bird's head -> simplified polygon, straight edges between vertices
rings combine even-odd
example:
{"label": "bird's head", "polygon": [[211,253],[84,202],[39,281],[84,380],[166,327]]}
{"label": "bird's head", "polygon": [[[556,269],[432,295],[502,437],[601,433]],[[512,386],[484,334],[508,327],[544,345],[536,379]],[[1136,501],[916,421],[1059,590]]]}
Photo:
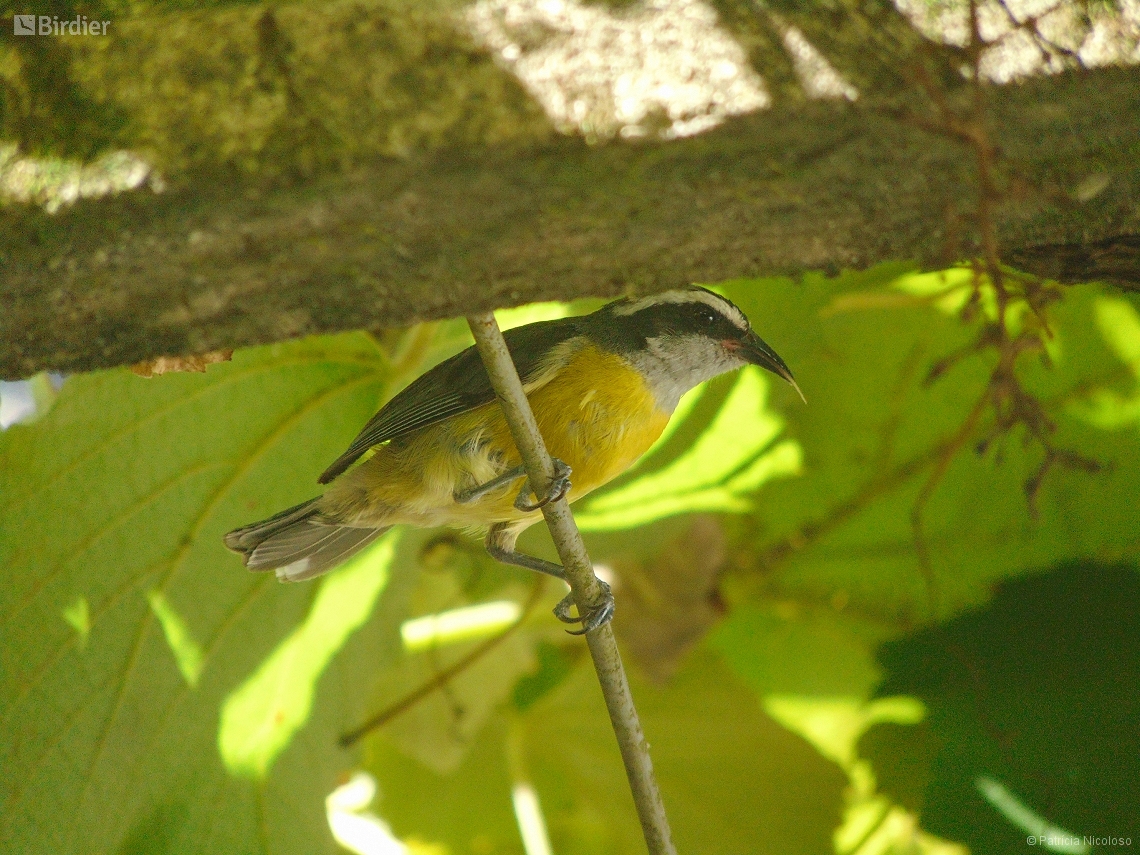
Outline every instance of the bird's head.
{"label": "bird's head", "polygon": [[599,311],[602,329],[621,343],[617,349],[645,376],[664,408],[672,409],[682,394],[705,380],[748,364],[758,365],[786,380],[802,395],[791,372],[780,356],[753,331],[746,316],[729,300],[706,289],[695,286],[630,300],[618,300]]}

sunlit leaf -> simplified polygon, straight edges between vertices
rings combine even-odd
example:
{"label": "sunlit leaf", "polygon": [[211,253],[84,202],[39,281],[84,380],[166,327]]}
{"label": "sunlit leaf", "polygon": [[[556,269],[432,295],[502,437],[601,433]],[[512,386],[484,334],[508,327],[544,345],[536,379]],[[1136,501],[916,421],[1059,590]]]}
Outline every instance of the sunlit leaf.
{"label": "sunlit leaf", "polygon": [[497,322],[502,330],[508,329],[532,323],[562,318],[568,316],[571,312],[569,304],[558,302],[541,302],[510,309],[505,309],[495,312]]}
{"label": "sunlit leaf", "polygon": [[[987,386],[995,356],[965,351],[976,339],[975,329],[927,305],[827,312],[839,294],[867,292],[858,275],[834,280],[811,276],[799,284],[778,280],[736,283],[727,292],[774,341],[788,340],[784,355],[812,404],[784,409],[788,435],[805,448],[802,475],[766,483],[752,523],[762,561],[779,560],[778,572],[770,577],[769,593],[811,603],[835,601],[852,614],[880,622],[886,634],[910,621],[949,616],[988,598],[994,581],[1058,560],[1093,555],[1115,558],[1137,547],[1134,509],[1140,489],[1140,440],[1134,432],[1108,433],[1072,416],[1066,403],[1119,380],[1122,363],[1101,337],[1095,312],[1102,290],[1091,286],[1066,288],[1063,301],[1049,310],[1050,324],[1064,357],[1050,368],[1030,354],[1018,365],[1026,388],[1040,399],[1058,426],[1050,442],[1103,464],[1097,474],[1060,465],[1051,468],[1037,497],[1038,518],[1030,517],[1024,484],[1041,466],[1044,450],[1020,431],[992,443],[984,456],[976,451],[976,439],[953,444],[953,438]],[[919,493],[942,454],[948,454],[945,474],[934,483],[922,510],[922,536],[931,559],[925,572],[916,553],[913,517]],[[923,382],[934,362],[956,351],[965,355],[930,385]]]}
{"label": "sunlit leaf", "polygon": [[75,629],[79,636],[79,645],[82,649],[86,645],[90,630],[90,614],[88,602],[85,597],[78,597],[75,602],[65,608],[62,613],[64,620]]}
{"label": "sunlit leaf", "polygon": [[[390,393],[469,342],[464,322],[456,319],[384,335],[384,354],[368,336],[343,336],[244,351],[204,375],[142,380],[117,371],[70,379],[44,419],[0,435],[0,563],[10,574],[0,596],[0,776],[0,849],[35,852],[328,851],[332,845],[324,798],[356,763],[336,746],[337,736],[425,683],[518,613],[485,611],[494,601],[516,602],[522,570],[491,567],[464,535],[447,535],[451,559],[416,578],[418,545],[441,536],[407,532],[318,583],[286,587],[247,571],[220,544],[221,533],[316,494],[315,478]],[[723,288],[792,367],[811,404],[754,368],[686,396],[663,437],[630,473],[576,509],[598,561],[642,569],[619,580],[617,629],[629,640],[635,592],[656,609],[670,565],[657,552],[685,562],[679,515],[716,510],[728,545],[695,586],[705,610],[673,625],[683,642],[656,676],[681,668],[676,682],[656,687],[632,678],[680,840],[685,851],[826,851],[839,818],[839,789],[847,784],[869,797],[848,803],[840,847],[907,840],[916,818],[874,794],[872,776],[850,746],[869,720],[905,721],[906,699],[869,700],[875,646],[926,619],[950,617],[988,598],[995,582],[1069,556],[1126,557],[1140,549],[1134,517],[1140,491],[1140,439],[1133,425],[1139,323],[1134,305],[1095,288],[1069,287],[1047,313],[1051,364],[1027,353],[1018,375],[1057,423],[1050,441],[1106,464],[1095,474],[1059,466],[1047,473],[1031,520],[1024,485],[1042,461],[1042,447],[1017,432],[976,453],[973,439],[959,443],[921,513],[929,568],[915,557],[915,501],[935,459],[959,429],[993,371],[993,354],[972,352],[979,329],[956,316],[975,286],[970,269],[930,275],[899,264],[841,276],[726,283]],[[375,808],[405,840],[445,841],[453,852],[519,851],[506,734],[522,725],[531,777],[557,852],[633,852],[643,848],[603,708],[580,646],[546,612],[561,593],[552,591],[524,628],[466,673],[446,682],[368,741],[368,764],[381,781]],[[588,310],[596,304],[512,309],[503,325]],[[931,367],[955,351],[962,355],[925,385]],[[1028,329],[1037,319],[1014,305],[1013,324]],[[408,651],[401,648],[400,625],[415,631]],[[980,281],[983,319],[994,294]],[[706,647],[692,647],[719,620]]]}
{"label": "sunlit leaf", "polygon": [[346,783],[341,785],[326,798],[326,806],[330,830],[339,845],[357,855],[450,855],[444,847],[413,841],[401,841],[394,837],[388,824],[368,809],[375,797],[377,789],[375,779],[363,772],[358,772]]}
{"label": "sunlit leaf", "polygon": [[[583,657],[567,677],[515,718],[495,716],[454,774],[441,776],[399,754],[382,736],[371,743],[369,769],[376,777],[383,795],[378,811],[401,837],[415,836],[444,842],[454,851],[520,851],[519,833],[510,805],[512,778],[506,757],[510,727],[521,730],[521,761],[538,797],[555,852],[615,855],[645,853],[644,843],[609,720],[590,663]],[[832,830],[838,822],[845,776],[801,739],[780,727],[763,712],[756,697],[710,654],[698,652],[670,685],[656,687],[631,677],[679,851],[729,855],[758,851],[818,853],[828,851]]]}
{"label": "sunlit leaf", "polygon": [[1100,388],[1093,391],[1086,401],[1075,401],[1069,409],[1073,414],[1098,427],[1109,430],[1133,424],[1140,425],[1140,313],[1129,303],[1120,299],[1102,298],[1096,302],[1096,318],[1098,327],[1107,344],[1132,374],[1133,389],[1124,395],[1112,388]]}
{"label": "sunlit leaf", "polygon": [[1134,375],[1140,379],[1140,315],[1130,302],[1120,299],[1102,298],[1097,300],[1095,306],[1097,325],[1106,341],[1123,363],[1128,366]]}
{"label": "sunlit leaf", "polygon": [[[480,736],[489,718],[509,698],[518,679],[534,667],[534,647],[543,630],[536,635],[522,628],[502,640],[487,654],[396,718],[384,728],[384,737],[407,755],[440,774],[449,773],[459,766]],[[405,644],[406,655],[371,681],[369,696],[376,709],[385,709],[433,679],[448,666],[466,656],[483,641],[473,640],[491,628],[485,624],[479,634],[473,633],[470,626],[461,628],[465,631],[437,633],[429,639],[422,636],[413,644]],[[511,603],[512,624],[521,611],[515,600],[506,600],[500,590],[490,615],[495,621],[499,632],[503,631],[504,603]],[[481,605],[452,611],[462,618],[488,614]],[[422,627],[440,629],[438,618],[433,616]],[[545,632],[557,631],[547,623]]]}
{"label": "sunlit leaf", "polygon": [[395,550],[396,534],[390,533],[324,580],[305,620],[261,663],[254,673],[228,696],[222,707],[217,746],[228,771],[257,779],[264,778],[272,764],[310,715],[317,682],[345,641],[370,616],[375,602],[386,585]]}
{"label": "sunlit leaf", "polygon": [[408,652],[417,652],[460,642],[497,635],[519,617],[522,608],[516,602],[509,600],[498,600],[472,606],[464,607],[408,620],[401,627],[401,637]]}
{"label": "sunlit leaf", "polygon": [[[931,303],[945,314],[954,315],[959,312],[970,298],[974,274],[972,269],[961,267],[943,271],[906,274],[890,283],[892,288],[925,300]],[[996,317],[996,303],[992,288],[987,287],[983,289],[984,309],[990,317]],[[852,295],[844,295],[843,299],[849,307],[855,303],[851,299]],[[880,290],[872,293],[890,293]],[[868,305],[863,308],[873,307]]]}
{"label": "sunlit leaf", "polygon": [[203,654],[200,646],[193,637],[185,621],[159,590],[147,591],[147,599],[155,616],[158,620],[170,649],[185,680],[192,687],[196,685],[203,666]]}
{"label": "sunlit leaf", "polygon": [[[731,579],[730,600],[758,598],[765,608],[736,608],[712,637],[713,645],[761,694],[782,704],[768,709],[831,755],[865,727],[870,655],[877,644],[902,632],[914,621],[948,616],[989,597],[995,581],[1059,559],[1093,555],[1123,558],[1140,548],[1134,510],[1140,502],[1140,446],[1130,432],[1107,433],[1083,423],[1091,402],[1121,403],[1137,386],[1127,355],[1134,308],[1117,299],[1108,313],[1099,288],[1067,288],[1062,303],[1049,309],[1051,368],[1032,356],[1023,357],[1018,373],[1058,424],[1052,442],[1105,464],[1098,474],[1058,466],[1049,472],[1037,499],[1040,516],[1031,520],[1024,485],[1041,463],[1043,450],[1018,432],[980,456],[971,441],[961,443],[923,510],[923,535],[932,563],[927,577],[916,554],[913,514],[918,493],[939,453],[983,393],[994,363],[992,355],[968,353],[977,333],[953,314],[970,294],[972,272],[953,274],[914,274],[899,282],[866,283],[859,274],[829,281],[810,276],[802,285],[774,280],[733,284],[726,291],[774,341],[791,341],[783,354],[809,396],[811,407],[785,409],[789,435],[804,444],[803,476],[767,484],[749,526],[757,556],[754,574]],[[898,817],[874,792],[872,779],[863,806],[875,818],[861,824],[879,840]],[[934,362],[956,352],[964,355],[929,386],[922,383]],[[849,846],[863,838],[854,809],[840,835]],[[854,784],[860,779],[858,762],[851,766]],[[777,693],[797,692],[795,704]]]}
{"label": "sunlit leaf", "polygon": [[[713,656],[698,650],[667,686],[654,687],[633,676],[633,687],[679,851],[728,854],[768,849],[785,853],[825,851],[838,818],[844,775],[801,740],[778,726],[762,710],[756,698]],[[527,750],[536,789],[543,800],[556,851],[637,853],[645,850],[604,708],[589,662],[583,662],[574,678],[526,713]],[[598,825],[586,824],[581,844],[574,846],[579,819],[592,817]]]}
{"label": "sunlit leaf", "polygon": [[795,610],[742,606],[731,613],[714,631],[707,642],[761,695],[797,695],[830,698],[845,696],[859,700],[869,698],[881,675],[868,642],[878,637],[873,629],[825,608]]}
{"label": "sunlit leaf", "polygon": [[[323,851],[331,845],[322,803],[345,760],[334,744],[339,730],[360,717],[367,701],[349,692],[337,663],[358,663],[360,641],[346,638],[372,610],[364,589],[378,590],[382,576],[365,580],[366,570],[337,577],[312,606],[319,585],[278,585],[272,575],[251,574],[221,544],[223,532],[314,495],[319,469],[339,453],[380,402],[388,365],[367,336],[350,335],[247,350],[199,375],[176,374],[146,381],[124,370],[69,378],[51,410],[35,424],[14,426],[0,435],[0,561],[8,580],[0,590],[0,777],[0,849],[16,852],[52,852]],[[224,699],[253,675],[306,616],[324,615],[304,637],[310,662],[340,653],[316,685],[317,667],[307,669],[316,704],[267,779],[256,786],[227,772],[218,751],[218,723]],[[380,626],[368,632],[371,668],[383,659]]]}

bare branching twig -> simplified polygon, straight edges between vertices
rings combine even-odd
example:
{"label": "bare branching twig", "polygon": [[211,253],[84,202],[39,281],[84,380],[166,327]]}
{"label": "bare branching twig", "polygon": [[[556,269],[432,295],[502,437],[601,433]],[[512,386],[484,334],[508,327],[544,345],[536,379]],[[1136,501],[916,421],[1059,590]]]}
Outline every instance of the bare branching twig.
{"label": "bare branching twig", "polygon": [[[1102,465],[1071,450],[1056,448],[1051,437],[1057,428],[1040,401],[1022,386],[1015,368],[1024,354],[1038,354],[1047,359],[1045,341],[1052,337],[1045,309],[1061,297],[1058,290],[1038,277],[1015,274],[1002,266],[997,231],[997,208],[1008,195],[999,178],[999,151],[988,124],[988,87],[981,63],[990,44],[982,35],[978,0],[970,0],[968,7],[969,40],[964,49],[970,97],[965,108],[957,110],[921,61],[912,66],[913,80],[932,105],[934,117],[894,109],[897,119],[926,131],[957,141],[971,151],[975,166],[977,194],[974,218],[980,254],[970,262],[974,273],[972,295],[960,311],[963,322],[972,323],[981,318],[982,327],[975,342],[936,361],[925,382],[934,382],[966,356],[995,351],[998,359],[984,391],[933,466],[913,505],[911,519],[915,551],[930,595],[932,609],[937,609],[935,578],[923,532],[923,511],[959,451],[971,444],[988,411],[993,417],[981,438],[972,444],[978,453],[984,453],[996,439],[1007,436],[1019,427],[1024,428],[1026,441],[1038,444],[1044,452],[1041,464],[1024,485],[1030,516],[1037,517],[1037,498],[1047,473],[1056,466],[1096,473]],[[1029,31],[1039,44],[1044,40],[1036,24],[1056,6],[1021,21],[1001,2],[1013,26]],[[1019,332],[1011,328],[1010,307],[1019,300],[1027,306],[1032,316]],[[994,307],[992,319],[984,310],[984,288],[991,288]],[[1048,47],[1061,54],[1071,53],[1049,42]],[[948,231],[958,232],[956,220]]]}
{"label": "bare branching twig", "polygon": [[488,654],[521,627],[541,598],[545,580],[541,577],[537,577],[531,594],[516,620],[495,636],[491,637],[447,668],[441,670],[432,678],[357,727],[341,736],[339,742],[342,747],[351,747],[367,734],[384,726],[414,706],[433,692],[447,686],[449,682]]}

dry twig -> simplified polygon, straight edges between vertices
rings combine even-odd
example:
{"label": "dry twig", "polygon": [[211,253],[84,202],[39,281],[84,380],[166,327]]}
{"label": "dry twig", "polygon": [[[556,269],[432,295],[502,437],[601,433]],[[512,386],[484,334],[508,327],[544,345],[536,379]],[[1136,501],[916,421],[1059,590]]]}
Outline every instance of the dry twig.
{"label": "dry twig", "polygon": [[357,727],[341,736],[339,742],[342,747],[349,748],[367,734],[384,726],[414,706],[433,692],[446,686],[452,679],[488,654],[522,625],[540,600],[545,580],[541,577],[537,577],[532,592],[515,621],[498,634],[490,638],[448,667],[440,671],[432,678]]}

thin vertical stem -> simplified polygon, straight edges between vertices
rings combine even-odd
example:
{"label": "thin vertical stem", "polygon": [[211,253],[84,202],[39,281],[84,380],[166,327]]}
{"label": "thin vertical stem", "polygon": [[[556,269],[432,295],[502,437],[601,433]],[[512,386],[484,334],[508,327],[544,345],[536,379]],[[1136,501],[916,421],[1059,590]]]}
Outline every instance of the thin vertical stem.
{"label": "thin vertical stem", "polygon": [[[587,633],[586,639],[625,766],[629,783],[650,855],[675,855],[668,820],[654,774],[648,746],[644,736],[611,626],[607,624]],[[536,495],[543,495],[553,476],[553,466],[511,357],[493,314],[483,313],[467,319],[480,354],[495,390]],[[585,614],[602,595],[583,541],[565,499],[544,505],[542,510],[568,579],[580,614]]]}

